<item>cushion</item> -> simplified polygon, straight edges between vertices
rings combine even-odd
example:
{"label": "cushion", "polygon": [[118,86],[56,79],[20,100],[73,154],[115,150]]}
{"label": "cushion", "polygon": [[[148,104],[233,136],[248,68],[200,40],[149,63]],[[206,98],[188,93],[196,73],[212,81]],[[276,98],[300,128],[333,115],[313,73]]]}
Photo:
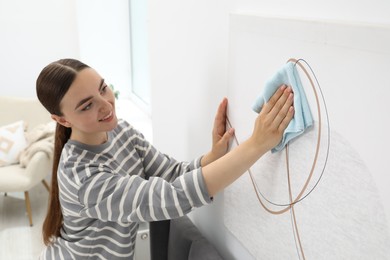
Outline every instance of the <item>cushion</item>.
{"label": "cushion", "polygon": [[18,163],[19,161],[19,156],[22,151],[27,147],[27,143],[24,132],[25,127],[23,121],[17,121],[17,122],[0,127],[0,167]]}

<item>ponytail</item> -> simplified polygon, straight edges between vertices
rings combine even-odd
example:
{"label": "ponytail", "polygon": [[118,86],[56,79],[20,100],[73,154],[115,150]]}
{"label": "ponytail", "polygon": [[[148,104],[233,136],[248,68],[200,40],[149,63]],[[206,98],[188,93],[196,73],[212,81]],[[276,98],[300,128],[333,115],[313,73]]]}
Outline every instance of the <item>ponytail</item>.
{"label": "ponytail", "polygon": [[51,186],[49,198],[49,202],[47,214],[43,224],[42,232],[43,236],[43,241],[45,245],[51,244],[56,238],[60,236],[60,231],[62,226],[63,218],[59,198],[59,192],[57,176],[58,167],[61,154],[63,148],[65,144],[70,137],[71,129],[63,126],[57,123],[55,135],[55,139],[53,160],[53,164],[51,182]]}
{"label": "ponytail", "polygon": [[[60,116],[62,115],[60,104],[62,99],[69,89],[79,72],[89,66],[75,59],[62,59],[48,65],[42,70],[37,79],[36,84],[37,97],[50,114]],[[60,158],[63,147],[70,137],[71,133],[71,128],[67,128],[57,123],[55,137],[51,186],[48,209],[46,217],[44,221],[42,231],[44,244],[47,245],[51,244],[60,235],[63,219],[59,198],[59,190],[57,177]]]}

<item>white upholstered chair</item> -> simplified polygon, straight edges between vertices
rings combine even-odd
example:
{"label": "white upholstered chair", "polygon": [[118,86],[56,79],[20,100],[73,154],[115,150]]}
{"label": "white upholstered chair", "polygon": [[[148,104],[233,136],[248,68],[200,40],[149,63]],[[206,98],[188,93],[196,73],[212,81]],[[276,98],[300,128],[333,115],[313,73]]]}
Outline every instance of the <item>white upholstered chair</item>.
{"label": "white upholstered chair", "polygon": [[[0,192],[4,192],[6,196],[8,192],[24,192],[25,200],[30,226],[33,226],[32,217],[32,213],[28,191],[37,184],[42,183],[49,191],[49,187],[44,178],[51,172],[52,160],[48,154],[42,151],[37,151],[32,154],[25,168],[17,164],[8,165],[0,167]],[[49,123],[51,120],[50,115],[44,108],[36,98],[0,97],[0,109],[1,113],[0,122],[0,127],[17,121],[22,119],[27,125],[27,129],[30,130],[39,125]]]}

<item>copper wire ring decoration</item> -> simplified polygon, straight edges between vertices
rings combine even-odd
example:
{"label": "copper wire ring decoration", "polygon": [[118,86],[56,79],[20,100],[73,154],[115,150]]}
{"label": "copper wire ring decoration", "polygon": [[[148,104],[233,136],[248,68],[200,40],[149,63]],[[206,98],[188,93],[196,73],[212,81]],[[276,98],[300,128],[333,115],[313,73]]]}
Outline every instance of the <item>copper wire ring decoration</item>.
{"label": "copper wire ring decoration", "polygon": [[[324,172],[327,163],[330,145],[330,134],[329,119],[325,101],[323,94],[317,79],[313,71],[309,65],[305,60],[301,59],[295,59],[291,58],[286,62],[294,62],[295,65],[299,65],[308,78],[311,84],[316,99],[318,118],[319,122],[317,143],[315,157],[314,157],[310,173],[303,187],[300,192],[293,201],[287,204],[279,204],[271,201],[264,196],[261,192],[254,179],[251,169],[248,169],[251,179],[253,185],[257,196],[259,201],[264,208],[271,213],[276,214],[281,214],[286,211],[290,209],[291,205],[295,204],[301,201],[307,197],[315,188],[318,184]],[[308,185],[310,182],[314,172],[317,162],[318,157],[321,138],[321,131],[322,125],[320,104],[317,92],[313,81],[306,69],[305,69],[300,62],[305,62],[310,69],[316,81],[319,88],[320,92],[324,105],[326,114],[328,129],[328,139],[326,156],[324,164],[320,176],[315,184],[312,188],[306,195],[302,196],[306,190]],[[285,207],[285,208],[278,211],[270,210],[264,203],[261,198],[265,200],[269,203],[276,206]],[[286,163],[288,163],[288,143],[286,149]],[[236,136],[234,136],[237,146],[239,143]],[[230,127],[232,126],[229,120],[226,120]]]}
{"label": "copper wire ring decoration", "polygon": [[[275,215],[284,213],[290,209],[293,227],[295,244],[299,258],[301,253],[303,260],[305,256],[300,238],[294,209],[294,205],[307,197],[312,192],[319,182],[322,177],[328,160],[330,144],[330,133],[329,118],[325,100],[320,86],[315,74],[308,63],[302,59],[297,59],[291,58],[286,62],[294,62],[294,67],[298,64],[309,80],[315,95],[318,118],[318,133],[316,150],[309,176],[307,177],[306,181],[301,190],[294,200],[292,198],[292,193],[290,179],[289,156],[289,144],[287,143],[285,151],[286,151],[286,161],[287,175],[289,196],[290,204],[278,204],[269,200],[262,194],[255,181],[250,168],[248,170],[249,175],[258,200],[264,209],[268,212]],[[303,195],[306,190],[316,168],[321,140],[321,132],[322,124],[320,103],[316,89],[313,81],[309,74],[303,65],[299,62],[303,61],[307,65],[311,71],[316,81],[320,91],[326,114],[328,135],[327,151],[325,161],[320,176],[315,184],[309,192],[304,197]],[[282,206],[286,208],[276,211],[268,208],[261,199],[261,197],[268,202],[276,206]],[[237,145],[240,145],[235,134],[234,135],[234,139]],[[228,118],[227,117],[227,122],[230,128],[232,126]]]}
{"label": "copper wire ring decoration", "polygon": [[[304,62],[310,70],[317,84],[323,103],[326,116],[327,126],[327,145],[325,159],[324,164],[322,168],[321,173],[318,179],[314,185],[307,194],[292,203],[295,204],[301,201],[307,197],[316,187],[320,181],[322,177],[326,167],[329,155],[330,145],[330,127],[328,111],[326,105],[325,99],[320,85],[314,72],[308,63],[303,59],[290,59],[286,62],[294,62],[294,65],[298,64],[302,69],[305,73],[309,79],[313,88],[313,90],[316,96],[317,106],[319,113],[319,120],[321,120],[321,115],[320,117],[321,112],[320,110],[318,97],[313,81],[309,76],[307,72],[304,68],[299,62]],[[288,204],[281,204],[275,203],[267,199],[261,192],[256,183],[255,184],[258,192],[264,200],[273,205],[278,206],[290,206],[291,202]],[[288,152],[288,145],[286,148],[286,153]],[[286,154],[286,163],[288,159],[287,154]],[[323,129],[320,126],[319,130]],[[317,145],[320,145],[319,141]],[[309,180],[307,184],[311,181]],[[320,133],[319,135],[318,137],[320,137]],[[312,170],[314,171],[314,167]]]}

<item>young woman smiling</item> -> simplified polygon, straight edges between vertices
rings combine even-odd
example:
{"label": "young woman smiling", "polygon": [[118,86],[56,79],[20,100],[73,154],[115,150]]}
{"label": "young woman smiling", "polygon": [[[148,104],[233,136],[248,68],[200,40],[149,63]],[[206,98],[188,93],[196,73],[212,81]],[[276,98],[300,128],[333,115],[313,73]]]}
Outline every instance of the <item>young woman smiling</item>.
{"label": "young woman smiling", "polygon": [[261,156],[280,142],[283,132],[294,115],[292,92],[290,87],[282,86],[264,106],[255,122],[252,135],[244,142],[228,153],[228,144],[234,133],[233,129],[226,131],[225,125],[226,119],[227,99],[223,99],[218,108],[212,133],[213,138],[211,151],[191,162],[180,162],[160,152],[147,141],[140,132],[135,129],[127,122],[116,119],[114,95],[101,76],[93,69],[76,59],[62,59],[46,66],[39,75],[37,81],[37,95],[40,101],[57,123],[51,189],[48,211],[43,226],[43,239],[47,246],[41,254],[41,259],[133,259],[138,223],[177,218],[186,214],[198,207],[211,203],[214,195],[236,180]]}

